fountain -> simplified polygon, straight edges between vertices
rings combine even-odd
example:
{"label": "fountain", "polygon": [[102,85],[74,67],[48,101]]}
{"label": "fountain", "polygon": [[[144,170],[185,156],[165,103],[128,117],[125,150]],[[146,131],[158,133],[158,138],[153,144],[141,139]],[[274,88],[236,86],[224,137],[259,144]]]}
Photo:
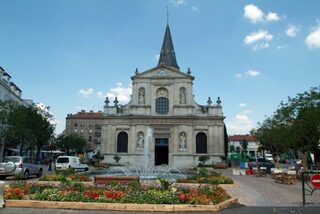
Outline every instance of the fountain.
{"label": "fountain", "polygon": [[170,180],[175,180],[179,178],[185,178],[189,171],[183,170],[183,171],[175,167],[171,167],[166,165],[156,166],[152,166],[150,152],[151,154],[150,148],[152,144],[153,137],[153,133],[152,128],[148,127],[146,136],[144,144],[144,151],[143,155],[144,165],[140,166],[130,166],[112,167],[108,170],[104,176],[139,176],[139,180],[154,180],[159,177],[164,178]]}

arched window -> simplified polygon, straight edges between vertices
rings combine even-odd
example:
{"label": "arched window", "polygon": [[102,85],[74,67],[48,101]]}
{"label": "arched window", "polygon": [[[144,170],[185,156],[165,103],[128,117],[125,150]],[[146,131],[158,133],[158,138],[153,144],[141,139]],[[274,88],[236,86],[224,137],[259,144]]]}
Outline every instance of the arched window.
{"label": "arched window", "polygon": [[125,132],[123,131],[118,134],[117,143],[117,152],[120,153],[127,153],[128,151],[128,134]]}
{"label": "arched window", "polygon": [[167,114],[169,111],[169,99],[165,97],[160,97],[156,99],[156,112],[160,114]]}
{"label": "arched window", "polygon": [[196,135],[196,153],[199,154],[206,154],[207,152],[207,137],[205,133],[201,132]]}

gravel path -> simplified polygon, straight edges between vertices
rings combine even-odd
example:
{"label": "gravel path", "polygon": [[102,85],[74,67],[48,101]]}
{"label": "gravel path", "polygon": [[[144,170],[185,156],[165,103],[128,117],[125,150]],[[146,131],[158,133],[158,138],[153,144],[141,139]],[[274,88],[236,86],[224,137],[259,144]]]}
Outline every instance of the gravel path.
{"label": "gravel path", "polygon": [[[240,187],[226,188],[230,195],[238,198],[240,203],[247,206],[302,206],[302,185],[300,181],[297,181],[295,185],[290,185],[275,183],[273,179],[268,175],[265,177],[248,176],[244,175],[241,176],[237,175],[232,175],[232,169],[220,170],[223,175],[230,177],[235,181],[235,183],[240,185]],[[310,205],[320,206],[320,188],[314,192],[312,196],[306,196],[306,202]]]}

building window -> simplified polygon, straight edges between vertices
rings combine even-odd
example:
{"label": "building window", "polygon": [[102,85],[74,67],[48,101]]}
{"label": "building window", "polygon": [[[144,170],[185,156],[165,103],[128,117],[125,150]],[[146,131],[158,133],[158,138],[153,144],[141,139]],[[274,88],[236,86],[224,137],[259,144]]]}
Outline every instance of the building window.
{"label": "building window", "polygon": [[206,154],[207,152],[207,137],[205,133],[201,132],[196,135],[196,153],[199,154]]}
{"label": "building window", "polygon": [[167,114],[169,111],[169,99],[165,97],[160,97],[156,99],[156,112],[160,114]]}
{"label": "building window", "polygon": [[90,135],[92,133],[92,129],[90,129],[89,131]]}
{"label": "building window", "polygon": [[88,141],[92,142],[90,141],[92,141],[92,136],[89,136]]}
{"label": "building window", "polygon": [[125,132],[123,131],[118,134],[117,143],[117,152],[120,153],[127,153],[128,151],[128,134]]}
{"label": "building window", "polygon": [[74,122],[74,127],[77,127],[78,125],[78,123],[76,122]]}

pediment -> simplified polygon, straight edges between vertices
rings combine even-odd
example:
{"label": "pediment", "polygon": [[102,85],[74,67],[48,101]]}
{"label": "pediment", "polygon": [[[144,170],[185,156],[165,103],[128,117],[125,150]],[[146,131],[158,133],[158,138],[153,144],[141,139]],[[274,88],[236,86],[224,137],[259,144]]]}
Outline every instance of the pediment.
{"label": "pediment", "polygon": [[131,77],[131,79],[174,79],[178,78],[185,79],[194,79],[194,77],[186,73],[182,72],[176,68],[171,66],[161,65],[159,66],[158,66],[143,72]]}

